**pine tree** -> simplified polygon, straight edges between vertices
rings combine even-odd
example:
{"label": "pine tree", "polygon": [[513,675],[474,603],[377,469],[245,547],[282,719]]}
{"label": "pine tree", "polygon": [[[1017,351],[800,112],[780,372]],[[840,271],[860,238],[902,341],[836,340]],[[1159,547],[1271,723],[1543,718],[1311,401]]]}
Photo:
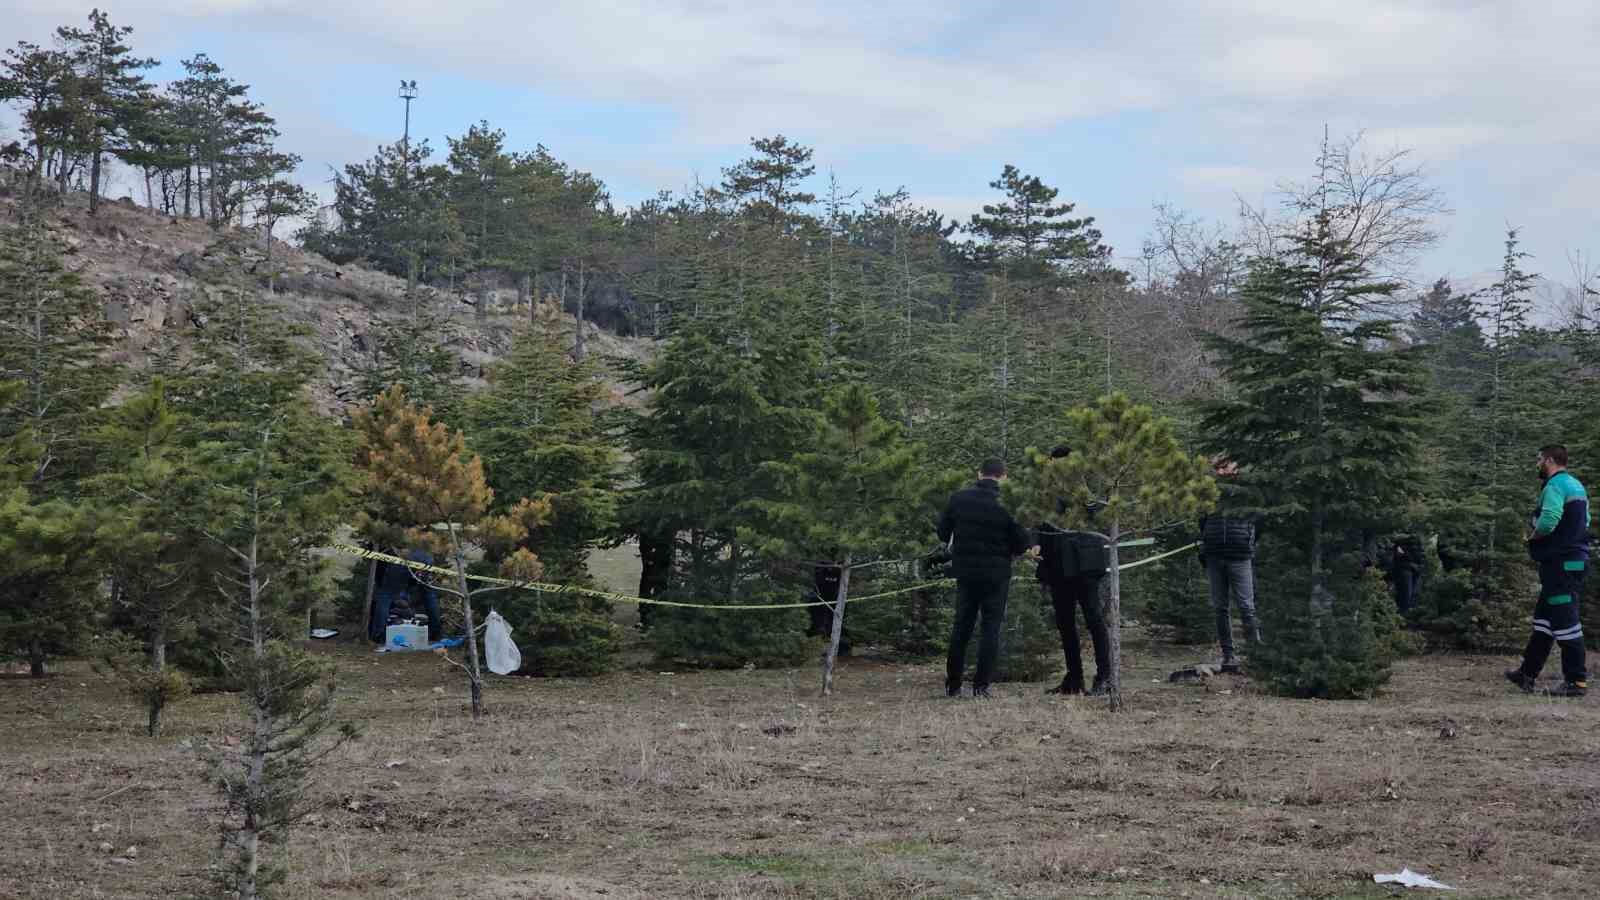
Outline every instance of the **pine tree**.
{"label": "pine tree", "polygon": [[131,691],[146,705],[149,736],[160,736],[165,706],[188,693],[189,682],[182,672],[168,666],[168,645],[194,636],[210,596],[201,573],[206,556],[195,548],[204,544],[189,515],[190,498],[181,488],[180,470],[186,461],[179,440],[180,421],[166,401],[164,386],[158,379],[145,393],[129,399],[115,409],[97,441],[103,459],[119,461],[93,480],[93,489],[103,500],[104,509],[95,538],[101,547],[114,549],[105,555],[106,570],[113,580],[118,617],[130,620],[132,633],[110,634],[100,655],[128,681]]}
{"label": "pine tree", "polygon": [[1032,516],[1037,521],[1056,519],[1058,503],[1066,501],[1058,524],[1067,528],[1104,529],[1109,551],[1105,613],[1110,652],[1109,703],[1114,712],[1122,707],[1120,675],[1122,602],[1118,542],[1128,534],[1196,517],[1215,503],[1218,492],[1205,457],[1185,455],[1172,431],[1172,421],[1155,415],[1149,407],[1135,405],[1123,394],[1105,396],[1092,406],[1073,409],[1066,416],[1065,440],[1073,452],[1064,458],[1051,458],[1032,451],[1036,481],[1028,492]]}
{"label": "pine tree", "polygon": [[1045,185],[1037,176],[1027,176],[1009,163],[990,187],[1004,192],[1005,200],[984,206],[982,212],[972,216],[966,230],[983,242],[974,249],[980,258],[997,265],[1013,282],[1045,282],[1080,279],[1102,270],[1111,250],[1100,242],[1101,233],[1093,227],[1094,217],[1069,218],[1076,205],[1056,202],[1060,190]]}
{"label": "pine tree", "polygon": [[[467,551],[478,548],[500,557],[503,576],[520,581],[535,581],[543,574],[543,564],[527,548],[513,549],[526,539],[529,529],[548,523],[552,509],[548,500],[520,499],[504,515],[490,515],[495,493],[485,483],[482,458],[468,452],[461,435],[431,420],[431,410],[409,404],[402,388],[392,388],[354,417],[354,426],[361,439],[355,462],[365,477],[365,489],[382,509],[393,510],[399,522],[413,525],[406,536],[408,543],[430,545],[449,559],[457,574],[457,586],[438,589],[461,600],[468,659],[464,669],[468,676],[473,719],[482,717],[482,676],[472,598],[500,588],[490,587],[472,588],[467,577]],[[373,530],[371,523],[363,523],[364,530]]]}
{"label": "pine tree", "polygon": [[[469,443],[483,457],[487,482],[498,498],[531,497],[550,504],[553,519],[531,529],[521,545],[541,559],[549,579],[564,584],[589,585],[588,554],[616,531],[619,454],[593,411],[609,393],[593,360],[573,361],[557,334],[528,328],[519,334],[508,357],[489,372],[490,386],[468,402],[464,428]],[[608,668],[619,641],[609,603],[571,593],[551,594],[519,592],[502,599],[502,612],[520,633],[532,636],[523,655],[525,669],[543,674],[595,674]]]}
{"label": "pine tree", "polygon": [[452,268],[452,261],[460,258],[463,236],[457,214],[448,201],[452,173],[446,166],[426,164],[433,151],[425,141],[382,146],[368,162],[346,165],[335,184],[334,210],[339,224],[331,231],[315,223],[297,235],[307,249],[340,263],[363,259],[382,271],[407,279],[409,292]]}
{"label": "pine tree", "polygon": [[209,577],[218,589],[228,641],[218,648],[226,668],[239,686],[249,723],[240,745],[217,761],[216,782],[227,803],[222,846],[231,853],[228,865],[217,872],[223,887],[244,899],[265,896],[284,870],[267,862],[267,847],[283,844],[291,827],[311,810],[300,801],[309,774],[320,759],[355,733],[345,724],[331,740],[325,734],[336,725],[334,668],[292,644],[302,627],[293,610],[304,605],[306,591],[323,589],[315,581],[320,564],[310,552],[327,544],[346,509],[350,479],[334,423],[314,413],[303,394],[274,403],[262,418],[213,429],[208,439],[196,447],[193,476],[183,481],[197,525],[225,561]]}
{"label": "pine tree", "polygon": [[1202,429],[1211,448],[1239,464],[1242,484],[1261,493],[1261,510],[1271,518],[1270,534],[1285,536],[1269,573],[1282,581],[1263,579],[1261,608],[1266,643],[1251,661],[1275,688],[1296,695],[1367,696],[1388,678],[1388,659],[1362,608],[1358,574],[1362,532],[1391,533],[1416,493],[1424,428],[1421,401],[1427,383],[1414,352],[1394,347],[1394,323],[1377,315],[1377,307],[1396,290],[1395,284],[1371,280],[1362,259],[1337,235],[1339,208],[1312,208],[1281,256],[1258,259],[1241,293],[1240,337],[1211,339],[1234,394],[1206,405]]}
{"label": "pine tree", "polygon": [[768,461],[761,468],[773,486],[771,498],[757,498],[741,506],[755,515],[753,523],[742,531],[745,541],[775,561],[838,569],[840,581],[823,668],[823,696],[832,693],[834,661],[838,655],[853,570],[915,551],[930,511],[920,508],[922,491],[916,451],[902,439],[897,426],[881,419],[875,399],[858,383],[839,387],[828,397],[819,436],[811,448],[785,460]]}
{"label": "pine tree", "polygon": [[816,172],[812,162],[813,150],[790,140],[780,134],[766,139],[751,138],[750,145],[758,154],[725,170],[721,191],[740,205],[747,215],[776,229],[786,230],[795,225],[798,208],[816,203],[816,195],[800,188],[802,183]]}
{"label": "pine tree", "polygon": [[20,117],[32,140],[32,175],[36,189],[42,186],[53,161],[65,170],[68,147],[68,132],[72,119],[66,107],[70,98],[76,94],[76,79],[69,56],[62,50],[45,49],[27,41],[20,41],[16,47],[7,50],[3,73],[0,77],[0,100],[21,106]]}
{"label": "pine tree", "polygon": [[1424,354],[1434,389],[1456,397],[1467,398],[1477,396],[1482,382],[1479,363],[1488,348],[1480,325],[1474,295],[1455,293],[1448,280],[1440,278],[1417,299],[1417,311],[1412,315],[1407,329],[1412,342],[1426,348]]}
{"label": "pine tree", "polygon": [[[97,298],[63,262],[59,237],[51,230],[38,188],[29,185],[16,206],[16,222],[0,231],[0,381],[15,385],[0,402],[0,446],[28,448],[11,463],[27,467],[7,502],[13,524],[28,539],[18,550],[34,560],[11,573],[0,612],[0,647],[27,656],[34,676],[43,676],[48,655],[68,649],[90,615],[95,592],[84,587],[95,567],[85,529],[92,529],[91,508],[82,498],[77,484],[95,465],[87,436],[117,378],[116,368],[103,361],[110,334]],[[55,559],[55,566],[36,564],[38,559]]]}
{"label": "pine tree", "polygon": [[89,211],[93,215],[98,208],[102,184],[102,164],[107,153],[120,158],[132,150],[129,136],[150,100],[151,88],[139,72],[157,65],[157,60],[135,57],[125,41],[134,29],[126,26],[114,26],[105,12],[95,9],[88,15],[89,27],[85,29],[62,27],[57,30],[57,36],[77,77],[76,111],[73,135],[77,147],[90,158]]}

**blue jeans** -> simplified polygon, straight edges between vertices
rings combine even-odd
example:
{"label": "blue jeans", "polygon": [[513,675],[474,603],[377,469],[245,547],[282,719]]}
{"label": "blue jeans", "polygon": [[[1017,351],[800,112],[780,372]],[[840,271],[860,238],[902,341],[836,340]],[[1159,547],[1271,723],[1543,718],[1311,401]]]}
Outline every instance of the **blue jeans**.
{"label": "blue jeans", "polygon": [[1248,642],[1254,643],[1260,640],[1254,597],[1253,559],[1233,560],[1208,556],[1205,561],[1209,582],[1211,602],[1214,610],[1218,640],[1225,660],[1235,657],[1230,614],[1230,605],[1238,606]]}

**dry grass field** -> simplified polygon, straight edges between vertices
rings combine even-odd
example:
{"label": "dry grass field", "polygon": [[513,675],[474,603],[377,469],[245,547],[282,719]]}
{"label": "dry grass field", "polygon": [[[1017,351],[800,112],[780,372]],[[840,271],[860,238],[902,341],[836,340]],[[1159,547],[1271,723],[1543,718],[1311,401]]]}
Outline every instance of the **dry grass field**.
{"label": "dry grass field", "polygon": [[[317,645],[340,665],[347,713],[366,733],[327,762],[314,794],[317,809],[288,845],[270,849],[293,868],[284,896],[346,898],[1372,897],[1389,895],[1370,876],[1410,866],[1478,897],[1600,897],[1600,697],[1573,703],[1517,696],[1499,677],[1503,658],[1429,657],[1404,662],[1386,695],[1371,703],[1298,702],[1258,695],[1242,679],[1173,686],[1156,680],[1193,654],[1153,646],[1134,632],[1128,654],[1129,712],[1112,716],[1095,700],[1046,698],[1040,685],[1004,685],[993,702],[946,700],[937,667],[845,660],[836,698],[820,701],[816,670],[667,673],[644,667],[590,680],[492,679],[487,719],[471,724],[460,673],[428,655],[377,656],[354,644]],[[74,663],[56,678],[0,680],[0,897],[205,897],[219,801],[203,780],[205,753],[237,732],[236,698],[200,695],[173,709],[161,740],[141,735],[142,716],[105,679]]]}

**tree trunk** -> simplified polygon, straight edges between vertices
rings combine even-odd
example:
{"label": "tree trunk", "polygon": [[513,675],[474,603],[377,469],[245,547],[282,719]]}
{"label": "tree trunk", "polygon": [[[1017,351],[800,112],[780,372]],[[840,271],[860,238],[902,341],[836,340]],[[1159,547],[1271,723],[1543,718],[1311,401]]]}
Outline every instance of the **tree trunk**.
{"label": "tree trunk", "polygon": [[156,678],[156,682],[148,692],[148,715],[147,732],[150,737],[160,737],[162,725],[162,718],[166,697],[161,684],[161,677],[165,668],[165,618],[163,610],[158,609],[153,613],[150,632],[149,665]]}
{"label": "tree trunk", "polygon": [[482,678],[474,615],[468,579],[465,569],[464,556],[452,524],[450,532],[453,559],[457,573],[461,591],[464,611],[464,622],[468,652],[468,669],[472,715],[474,720],[480,719],[483,711],[482,702]]}
{"label": "tree trunk", "polygon": [[91,155],[89,210],[90,215],[96,214],[98,210],[101,185],[102,155],[101,151],[97,149]]}
{"label": "tree trunk", "polygon": [[47,657],[42,643],[37,636],[30,638],[29,648],[30,678],[41,679],[47,676],[47,670],[46,663]]}
{"label": "tree trunk", "polygon": [[371,631],[373,601],[375,592],[376,574],[378,564],[376,560],[369,560],[366,590],[366,599],[363,612],[363,634],[370,635]]}
{"label": "tree trunk", "polygon": [[842,630],[845,613],[851,568],[852,555],[846,554],[841,567],[838,594],[834,605],[832,625],[829,645],[824,659],[822,696],[830,696],[832,692],[834,668],[842,638]]}
{"label": "tree trunk", "polygon": [[1108,708],[1115,713],[1123,709],[1120,674],[1121,660],[1120,576],[1118,543],[1120,535],[1119,522],[1112,521],[1109,527],[1108,537],[1109,549],[1108,553],[1109,571],[1106,576],[1108,580],[1108,592],[1104,607],[1104,618],[1107,630],[1107,641],[1110,670],[1107,686]]}
{"label": "tree trunk", "polygon": [[578,273],[576,323],[575,361],[581,362],[585,355],[585,338],[584,327],[586,280],[585,264],[580,259]]}
{"label": "tree trunk", "polygon": [[260,853],[260,834],[258,818],[266,803],[267,791],[265,763],[272,732],[271,709],[272,698],[266,685],[260,683],[260,673],[263,669],[266,645],[260,607],[260,584],[257,574],[257,540],[252,537],[247,565],[251,647],[257,673],[256,683],[252,685],[252,732],[249,743],[245,786],[244,819],[237,839],[241,856],[238,886],[240,900],[255,900],[259,895],[257,883]]}

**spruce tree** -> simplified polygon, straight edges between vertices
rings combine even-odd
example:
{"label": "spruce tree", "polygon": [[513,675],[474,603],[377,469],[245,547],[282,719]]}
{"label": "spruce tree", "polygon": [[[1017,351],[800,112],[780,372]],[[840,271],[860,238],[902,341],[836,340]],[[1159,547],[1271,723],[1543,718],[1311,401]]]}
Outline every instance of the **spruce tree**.
{"label": "spruce tree", "polygon": [[1300,696],[1367,697],[1388,678],[1387,644],[1376,636],[1359,587],[1361,535],[1394,531],[1416,491],[1425,430],[1421,402],[1427,383],[1416,353],[1394,346],[1395,323],[1377,313],[1397,285],[1371,279],[1362,260],[1338,234],[1339,208],[1311,208],[1280,256],[1257,259],[1242,290],[1238,337],[1212,337],[1220,367],[1232,388],[1231,397],[1205,404],[1202,430],[1210,449],[1238,463],[1242,484],[1258,492],[1273,535],[1284,536],[1269,546],[1282,554],[1262,568],[1261,609],[1265,643],[1251,663],[1273,688]]}
{"label": "spruce tree", "polygon": [[[543,561],[547,578],[558,583],[592,586],[586,561],[593,550],[616,531],[619,454],[594,409],[609,394],[594,360],[573,361],[560,336],[530,327],[519,334],[508,357],[489,372],[490,386],[470,399],[464,418],[467,441],[483,457],[486,481],[499,498],[531,497],[550,504],[553,519],[530,529],[522,545]],[[619,641],[610,603],[572,593],[549,594],[524,591],[503,597],[500,610],[520,633],[531,636],[523,653],[524,669],[541,674],[595,674],[608,668]]]}
{"label": "spruce tree", "polygon": [[788,459],[768,461],[761,468],[771,487],[769,496],[748,501],[740,508],[753,514],[751,524],[742,530],[745,541],[776,562],[837,569],[840,577],[823,664],[822,695],[832,693],[834,663],[839,651],[853,571],[907,554],[916,549],[931,511],[921,508],[922,491],[916,450],[905,442],[896,425],[881,418],[877,404],[863,385],[856,383],[839,387],[827,398],[819,436],[812,446]]}
{"label": "spruce tree", "polygon": [[[738,504],[760,495],[759,466],[788,457],[814,439],[816,421],[819,359],[816,336],[794,312],[797,289],[782,282],[779,271],[746,269],[757,264],[783,265],[779,243],[788,238],[763,226],[752,240],[758,252],[745,259],[710,258],[697,261],[693,293],[679,301],[689,307],[675,318],[674,332],[640,378],[653,392],[647,414],[629,427],[640,482],[628,517],[651,535],[675,535],[678,551],[666,595],[680,599],[736,604],[794,597],[795,586],[780,583],[740,538]],[[794,610],[733,614],[664,608],[651,633],[658,652],[665,657],[723,665],[794,659],[802,650],[800,617]]]}

